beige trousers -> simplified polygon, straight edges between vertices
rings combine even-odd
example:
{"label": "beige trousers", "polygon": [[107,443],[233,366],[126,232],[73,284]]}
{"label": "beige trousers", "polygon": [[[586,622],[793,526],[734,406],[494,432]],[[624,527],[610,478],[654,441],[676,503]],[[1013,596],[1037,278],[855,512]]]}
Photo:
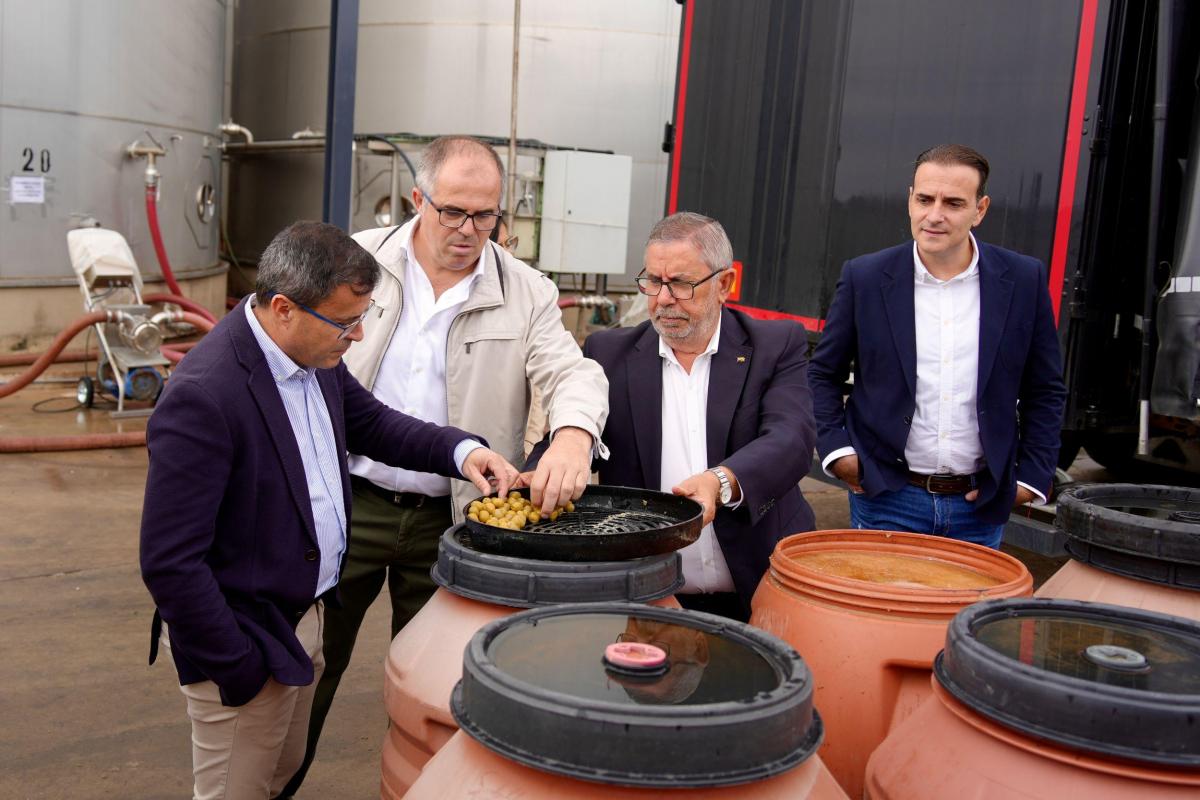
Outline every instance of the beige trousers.
{"label": "beige trousers", "polygon": [[[303,761],[313,694],[324,667],[322,649],[324,609],[319,601],[311,607],[297,626],[297,637],[314,663],[314,682],[306,686],[286,686],[271,678],[251,701],[242,706],[230,707],[222,705],[216,684],[210,681],[181,686],[192,727],[192,750],[195,800],[258,800],[277,797]],[[165,624],[161,643],[169,649]]]}

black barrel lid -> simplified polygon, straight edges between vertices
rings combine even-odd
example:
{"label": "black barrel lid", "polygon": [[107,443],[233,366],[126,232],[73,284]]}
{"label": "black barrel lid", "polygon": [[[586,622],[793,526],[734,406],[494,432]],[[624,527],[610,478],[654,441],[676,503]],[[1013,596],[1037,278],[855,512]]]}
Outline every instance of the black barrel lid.
{"label": "black barrel lid", "polygon": [[460,523],[447,530],[439,543],[438,559],[431,571],[431,577],[440,586],[463,597],[509,607],[525,608],[565,603],[619,601],[643,603],[669,596],[684,583],[680,554],[673,552],[624,561],[561,562],[520,558],[483,552],[471,546],[471,533]]}
{"label": "black barrel lid", "polygon": [[958,700],[984,716],[1025,734],[1091,753],[1160,765],[1200,768],[1200,625],[1182,618],[1096,603],[1045,599],[1010,599],[980,602],[960,612],[951,622],[944,651],[934,661],[936,679]]}
{"label": "black barrel lid", "polygon": [[[478,631],[465,650],[463,676],[452,695],[451,710],[460,727],[483,745],[512,760],[537,769],[586,780],[632,786],[689,787],[731,785],[766,778],[800,764],[819,747],[823,729],[812,703],[812,676],[800,656],[784,642],[754,627],[712,615],[620,603],[596,603],[529,610],[490,623]],[[642,651],[666,653],[666,670],[658,659],[646,661],[644,670],[613,657],[613,645],[624,642],[652,645]]]}
{"label": "black barrel lid", "polygon": [[1066,548],[1073,558],[1103,570],[1142,580],[1190,589],[1200,589],[1200,489],[1153,485],[1119,484],[1089,484],[1067,489],[1057,500],[1056,526],[1067,536]]}

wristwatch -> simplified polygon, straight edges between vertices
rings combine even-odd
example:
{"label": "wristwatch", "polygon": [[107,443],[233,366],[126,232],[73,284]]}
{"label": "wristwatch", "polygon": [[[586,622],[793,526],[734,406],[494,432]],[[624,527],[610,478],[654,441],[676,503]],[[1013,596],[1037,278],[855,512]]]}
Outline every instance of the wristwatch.
{"label": "wristwatch", "polygon": [[731,482],[725,470],[721,467],[715,467],[708,470],[716,476],[719,482],[720,486],[718,498],[719,502],[722,506],[728,506],[732,499],[733,490]]}

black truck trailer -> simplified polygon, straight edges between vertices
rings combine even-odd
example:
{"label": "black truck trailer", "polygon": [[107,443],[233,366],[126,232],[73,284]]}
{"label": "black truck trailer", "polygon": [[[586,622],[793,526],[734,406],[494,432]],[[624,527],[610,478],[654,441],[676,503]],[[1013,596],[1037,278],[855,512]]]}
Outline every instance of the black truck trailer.
{"label": "black truck trailer", "polygon": [[732,304],[755,316],[799,320],[817,341],[844,260],[910,239],[905,199],[916,155],[934,144],[959,141],[989,157],[991,209],[976,234],[980,239],[1038,257],[1047,264],[1070,394],[1064,426],[1062,463],[1069,464],[1081,446],[1110,470],[1140,480],[1200,481],[1200,3],[1189,0],[720,0],[684,1],[674,114],[663,145],[671,153],[666,211],[694,210],[721,220],[732,238],[739,275]]}

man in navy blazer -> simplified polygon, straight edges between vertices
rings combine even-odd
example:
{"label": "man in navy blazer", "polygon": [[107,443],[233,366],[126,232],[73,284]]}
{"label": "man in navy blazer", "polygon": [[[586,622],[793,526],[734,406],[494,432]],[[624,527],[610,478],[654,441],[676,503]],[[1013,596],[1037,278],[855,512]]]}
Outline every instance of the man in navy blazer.
{"label": "man in navy blazer", "polygon": [[[824,469],[850,486],[851,518],[855,527],[933,533],[998,547],[1011,506],[1046,498],[1052,487],[1066,394],[1045,266],[1035,259],[976,241],[970,230],[982,222],[990,202],[985,192],[989,168],[985,157],[963,145],[940,145],[918,156],[908,206],[914,241],[846,262],[810,370],[818,430],[818,449]],[[843,387],[851,370],[854,383],[845,401]]]}
{"label": "man in navy blazer", "polygon": [[648,298],[650,320],[636,327],[592,333],[585,342],[584,355],[601,363],[609,382],[609,415],[602,438],[612,454],[599,464],[600,483],[669,491],[694,498],[705,506],[702,538],[682,551],[686,584],[676,596],[682,606],[748,620],[751,600],[777,541],[785,535],[814,529],[814,514],[797,487],[810,465],[816,434],[807,379],[807,339],[802,327],[789,321],[759,321],[723,306],[733,284],[732,248],[722,225],[708,217],[683,211],[659,222],[651,232],[637,286]]}
{"label": "man in navy blazer", "polygon": [[515,469],[464,431],[423,422],[383,406],[349,374],[340,357],[360,334],[380,270],[373,257],[335,226],[297,222],[278,235],[263,254],[255,295],[232,310],[173,371],[148,426],[149,465],[141,532],[142,577],[156,604],[150,660],[153,664],[160,639],[172,654],[192,722],[195,797],[276,797],[303,757],[312,689],[321,668],[322,598],[332,598],[346,545],[351,500],[346,452],[361,453],[397,466],[471,479],[484,494],[490,491],[485,475],[494,475],[502,492],[516,477]]}

